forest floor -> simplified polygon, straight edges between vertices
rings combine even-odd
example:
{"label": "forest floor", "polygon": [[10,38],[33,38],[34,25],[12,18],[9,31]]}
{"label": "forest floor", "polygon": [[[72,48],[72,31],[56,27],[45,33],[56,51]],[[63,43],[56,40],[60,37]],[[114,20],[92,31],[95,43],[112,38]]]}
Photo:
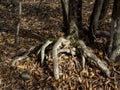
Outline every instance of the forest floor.
{"label": "forest floor", "polygon": [[[18,13],[19,13],[18,9],[18,5],[16,6],[12,6],[8,4],[0,4],[0,59],[1,57],[0,66],[0,90],[119,90],[120,88],[120,66],[118,65],[114,65],[110,63],[108,63],[108,68],[110,69],[111,73],[111,77],[106,77],[102,72],[96,65],[91,63],[87,61],[84,69],[80,68],[83,66],[81,64],[82,62],[80,58],[75,58],[79,61],[76,62],[72,56],[68,55],[66,55],[59,60],[59,61],[60,68],[62,72],[60,75],[60,79],[56,81],[53,75],[53,64],[52,60],[46,59],[45,62],[44,66],[40,67],[40,58],[36,57],[36,53],[31,53],[25,58],[18,63],[17,62],[14,66],[10,63],[19,57],[11,58],[6,58],[17,53],[23,52],[24,51],[32,47],[32,46],[41,45],[45,43],[48,39],[53,39],[57,40],[60,37],[65,35],[62,31],[62,12],[60,2],[55,0],[51,0],[49,3],[50,0],[44,0],[40,6],[39,3],[40,0],[23,0],[22,3],[22,13],[20,23],[20,34],[19,43],[16,47],[14,44],[14,40],[15,34],[17,27]],[[109,40],[109,38],[102,37],[98,37],[95,42],[95,44],[93,47],[87,46],[92,49],[93,53],[97,55],[101,60],[104,60],[108,62],[105,54],[108,46]],[[89,1],[85,0],[83,2],[83,27],[87,29],[88,27],[89,17],[91,13],[93,6],[93,0]],[[110,28],[111,6],[108,14],[102,22],[100,22],[99,29],[100,30],[110,30]],[[25,74],[28,74],[28,79],[25,80],[23,76],[21,76]],[[84,39],[87,41],[87,38]],[[3,58],[7,59],[5,59],[2,61]]]}

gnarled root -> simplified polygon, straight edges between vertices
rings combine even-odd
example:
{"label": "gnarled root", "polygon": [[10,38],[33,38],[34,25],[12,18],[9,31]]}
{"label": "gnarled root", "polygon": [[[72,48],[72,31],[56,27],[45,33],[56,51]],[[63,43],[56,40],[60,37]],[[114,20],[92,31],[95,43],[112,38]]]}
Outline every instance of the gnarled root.
{"label": "gnarled root", "polygon": [[[55,43],[55,45],[53,46],[53,50],[52,50],[52,57],[53,57],[53,70],[54,70],[54,75],[56,80],[58,80],[59,79],[59,67],[58,67],[58,53],[62,52],[59,49],[60,49],[60,48],[62,45],[68,45],[70,42],[69,40],[64,39],[64,38],[60,37],[57,42]],[[59,51],[58,51],[59,50]],[[66,50],[65,50],[66,51]],[[62,51],[63,52],[63,51]]]}
{"label": "gnarled root", "polygon": [[87,48],[85,44],[82,40],[79,40],[78,43],[78,45],[81,47],[79,48],[83,50],[83,55],[87,58],[89,58],[89,60],[92,60],[96,62],[101,70],[109,77],[110,77],[110,72],[106,65],[94,54],[89,50]]}

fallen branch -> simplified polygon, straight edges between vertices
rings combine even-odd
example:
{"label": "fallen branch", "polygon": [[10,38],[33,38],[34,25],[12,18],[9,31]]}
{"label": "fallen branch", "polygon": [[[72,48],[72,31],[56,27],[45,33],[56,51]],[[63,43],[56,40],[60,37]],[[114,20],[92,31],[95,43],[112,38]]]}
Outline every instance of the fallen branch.
{"label": "fallen branch", "polygon": [[19,18],[17,19],[20,19],[16,22],[17,24],[17,28],[15,36],[15,44],[16,46],[19,42],[19,37],[20,27],[20,23],[21,19],[20,21],[21,17],[22,9],[22,4],[20,0],[19,2]]}
{"label": "fallen branch", "polygon": [[25,52],[24,53],[22,56],[20,56],[16,59],[12,61],[12,66],[14,66],[16,62],[20,61],[26,58],[30,53],[30,52],[34,50],[35,46],[32,47]]}
{"label": "fallen branch", "polygon": [[63,43],[64,45],[67,44],[67,46],[70,42],[70,41],[61,37],[60,37],[53,47],[52,54],[53,60],[53,64],[54,76],[57,81],[59,78],[59,74],[58,61],[58,51],[62,45]]}
{"label": "fallen branch", "polygon": [[0,61],[4,61],[9,59],[13,59],[17,57],[23,56],[25,53],[29,51],[30,50],[24,50],[24,51],[13,54],[10,55],[5,57],[1,57],[0,60]]}
{"label": "fallen branch", "polygon": [[94,54],[89,50],[87,48],[85,44],[81,39],[80,41],[79,39],[78,44],[81,48],[79,48],[83,50],[83,54],[85,57],[91,59],[89,60],[94,60],[98,65],[101,70],[109,77],[110,77],[110,72],[106,65]]}

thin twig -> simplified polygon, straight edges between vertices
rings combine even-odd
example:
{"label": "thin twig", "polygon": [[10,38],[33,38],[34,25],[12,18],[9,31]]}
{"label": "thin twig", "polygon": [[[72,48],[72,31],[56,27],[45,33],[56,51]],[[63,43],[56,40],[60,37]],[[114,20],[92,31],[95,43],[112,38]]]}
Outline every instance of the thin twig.
{"label": "thin twig", "polygon": [[24,59],[30,54],[33,49],[34,51],[35,46],[31,47],[30,49],[26,50],[26,52],[21,56],[20,56],[16,59],[12,61],[12,66],[14,66],[16,62],[20,61]]}
{"label": "thin twig", "polygon": [[15,45],[17,45],[19,41],[19,37],[20,27],[20,22],[22,10],[22,4],[20,0],[19,2],[19,19],[18,17],[19,20],[17,22],[17,28],[15,38]]}
{"label": "thin twig", "polygon": [[85,64],[85,57],[86,56],[82,55],[82,66],[84,70]]}

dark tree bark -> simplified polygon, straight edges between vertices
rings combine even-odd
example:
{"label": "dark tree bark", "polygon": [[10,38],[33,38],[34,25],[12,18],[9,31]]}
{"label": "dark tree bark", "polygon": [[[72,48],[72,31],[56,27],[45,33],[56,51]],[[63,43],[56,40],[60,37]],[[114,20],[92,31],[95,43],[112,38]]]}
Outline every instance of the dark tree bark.
{"label": "dark tree bark", "polygon": [[99,19],[99,20],[104,19],[107,13],[107,11],[109,6],[110,0],[104,0],[101,12]]}
{"label": "dark tree bark", "polygon": [[105,0],[96,0],[94,6],[93,11],[91,17],[89,29],[89,35],[90,41],[93,41],[95,37],[95,31],[97,30],[98,26],[98,22],[102,8],[103,2]]}
{"label": "dark tree bark", "polygon": [[64,31],[66,35],[69,35],[74,33],[78,38],[82,32],[83,33],[81,30],[82,24],[82,0],[61,0],[62,7],[63,11],[63,23],[64,23],[63,27],[63,31]]}
{"label": "dark tree bark", "polygon": [[114,4],[112,18],[111,34],[111,40],[109,48],[109,56],[111,61],[120,63],[120,0],[114,0]]}
{"label": "dark tree bark", "polygon": [[66,34],[64,35],[68,35],[69,25],[69,0],[61,0],[62,9],[63,17],[63,32]]}

